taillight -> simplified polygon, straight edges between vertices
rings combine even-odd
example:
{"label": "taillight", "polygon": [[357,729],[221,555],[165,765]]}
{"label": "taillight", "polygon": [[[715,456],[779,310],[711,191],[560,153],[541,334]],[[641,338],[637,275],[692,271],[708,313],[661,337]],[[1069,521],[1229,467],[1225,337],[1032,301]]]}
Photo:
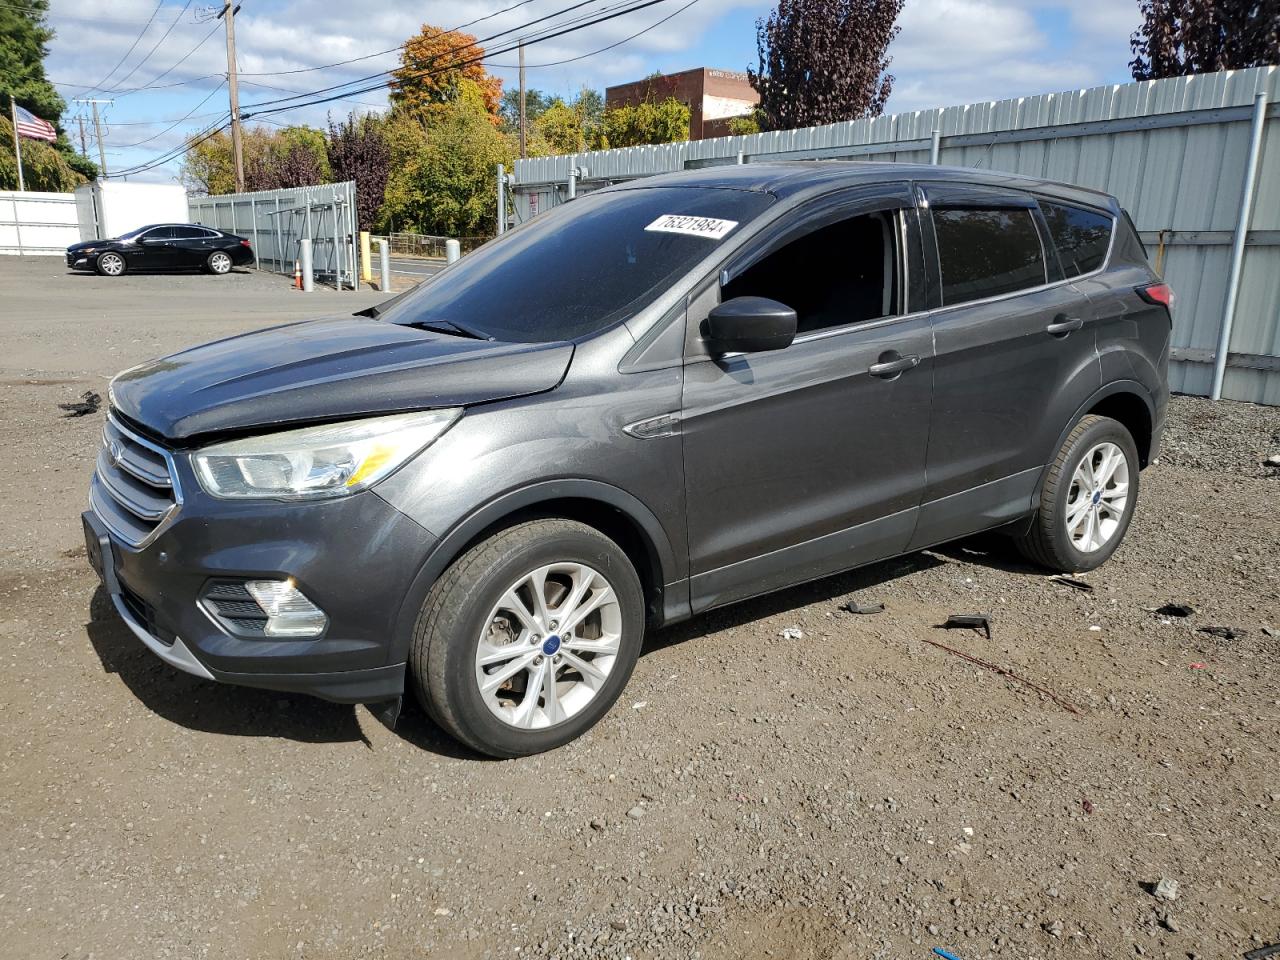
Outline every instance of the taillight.
{"label": "taillight", "polygon": [[249,239],[240,239],[240,245],[247,248],[251,245]]}
{"label": "taillight", "polygon": [[1137,294],[1145,301],[1154,305],[1159,305],[1171,310],[1174,297],[1172,289],[1167,283],[1157,283],[1136,288]]}

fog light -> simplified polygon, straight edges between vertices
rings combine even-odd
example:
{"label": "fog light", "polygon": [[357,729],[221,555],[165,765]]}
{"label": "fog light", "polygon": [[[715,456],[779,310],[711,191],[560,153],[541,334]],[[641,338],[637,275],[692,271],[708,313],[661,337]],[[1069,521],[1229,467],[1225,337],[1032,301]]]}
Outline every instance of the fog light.
{"label": "fog light", "polygon": [[247,581],[243,585],[267,617],[262,630],[265,636],[278,637],[303,638],[319,636],[327,625],[327,616],[298,590],[292,579],[281,581]]}

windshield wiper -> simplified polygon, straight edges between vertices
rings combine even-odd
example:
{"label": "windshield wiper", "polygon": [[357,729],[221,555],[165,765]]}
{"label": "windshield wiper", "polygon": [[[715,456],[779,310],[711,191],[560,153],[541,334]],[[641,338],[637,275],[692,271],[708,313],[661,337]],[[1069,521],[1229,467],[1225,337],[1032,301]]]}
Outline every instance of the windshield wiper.
{"label": "windshield wiper", "polygon": [[434,320],[414,322],[406,325],[427,331],[447,333],[478,340],[493,341],[494,337],[475,328],[450,320],[439,319]]}

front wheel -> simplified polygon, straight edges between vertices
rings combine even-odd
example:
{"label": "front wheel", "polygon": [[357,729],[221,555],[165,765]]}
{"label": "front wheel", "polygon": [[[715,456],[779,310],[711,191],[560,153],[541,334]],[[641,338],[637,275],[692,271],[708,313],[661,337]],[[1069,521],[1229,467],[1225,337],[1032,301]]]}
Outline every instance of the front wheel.
{"label": "front wheel", "polygon": [[98,256],[95,266],[96,270],[100,275],[114,277],[122,276],[126,270],[126,262],[121,254],[113,252],[106,252]]}
{"label": "front wheel", "polygon": [[1132,435],[1119,421],[1109,418],[1091,415],[1084,417],[1070,433],[1049,470],[1041,491],[1039,505],[1030,530],[1016,541],[1022,554],[1037,564],[1059,572],[1080,572],[1095,569],[1108,559],[1118,547],[1129,526],[1136,505],[1139,482],[1139,459]]}
{"label": "front wheel", "polygon": [[451,735],[479,752],[506,758],[543,752],[573,740],[597,723],[617,700],[636,663],[643,638],[645,618],[642,588],[634,567],[617,544],[592,527],[565,519],[544,519],[518,524],[475,546],[452,565],[430,591],[418,619],[410,653],[414,689],[421,704]]}
{"label": "front wheel", "polygon": [[207,257],[206,265],[209,272],[215,275],[223,275],[229,273],[232,267],[232,261],[230,257],[227,253],[220,251],[215,251]]}

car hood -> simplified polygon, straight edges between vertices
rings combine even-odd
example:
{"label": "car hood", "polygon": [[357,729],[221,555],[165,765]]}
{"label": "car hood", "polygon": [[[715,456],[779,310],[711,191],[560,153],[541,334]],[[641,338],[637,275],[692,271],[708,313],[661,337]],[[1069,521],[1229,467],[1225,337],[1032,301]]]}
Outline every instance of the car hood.
{"label": "car hood", "polygon": [[514,344],[477,340],[364,318],[347,316],[283,325],[202,345],[125,371],[112,381],[111,402],[121,414],[160,437],[181,442],[205,434],[260,431],[286,425],[508,399],[554,389],[565,376],[575,348],[569,343]]}
{"label": "car hood", "polygon": [[73,244],[67,247],[67,252],[72,253],[84,250],[90,248],[105,248],[109,246],[117,246],[122,242],[115,239],[100,239],[96,240],[85,241]]}

